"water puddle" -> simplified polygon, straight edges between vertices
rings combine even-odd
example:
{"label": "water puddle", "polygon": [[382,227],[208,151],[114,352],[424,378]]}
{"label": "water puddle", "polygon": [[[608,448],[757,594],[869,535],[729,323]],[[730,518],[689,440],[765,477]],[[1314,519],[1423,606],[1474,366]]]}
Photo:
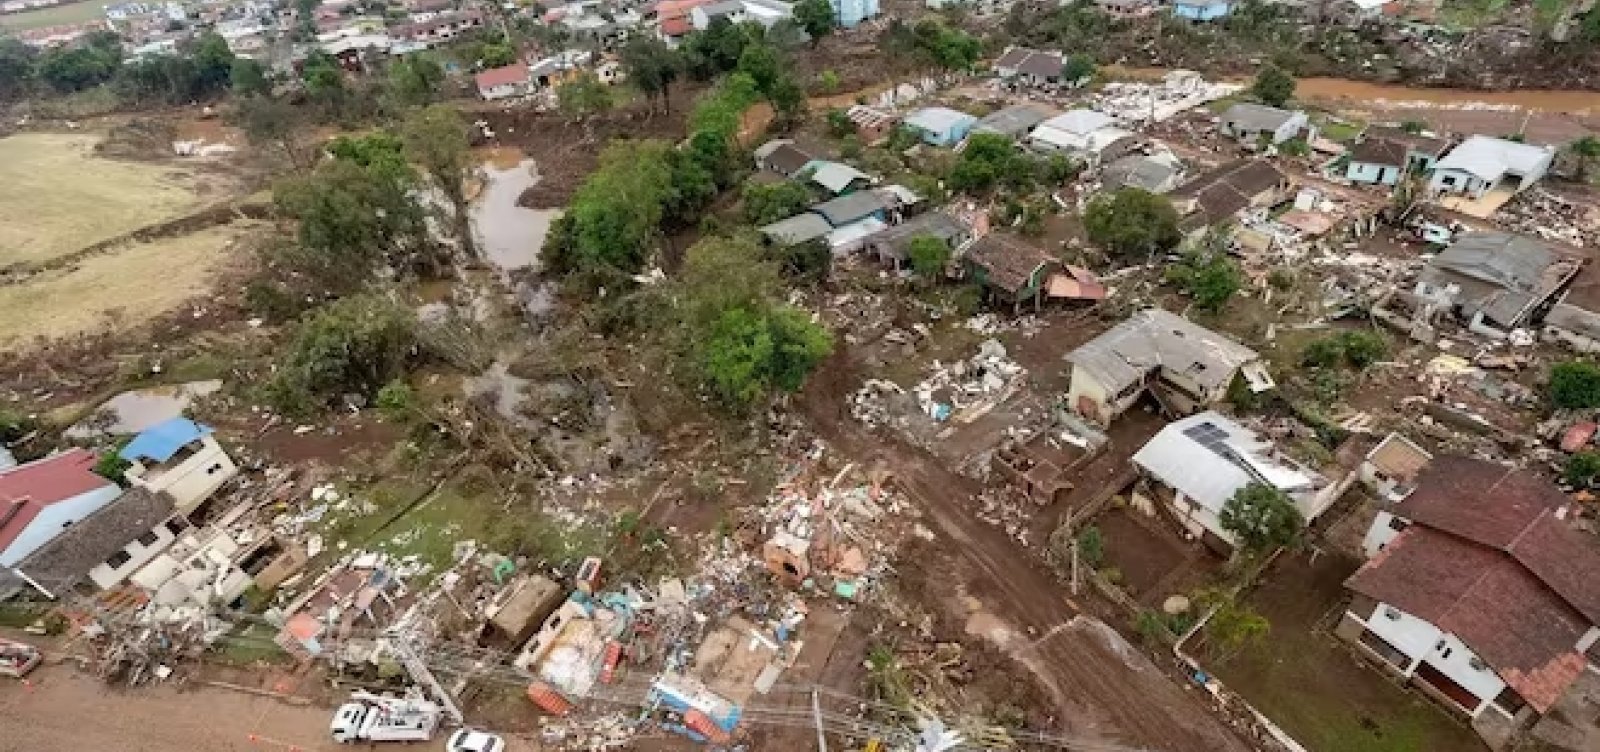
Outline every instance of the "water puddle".
{"label": "water puddle", "polygon": [[121,393],[102,404],[89,417],[68,429],[65,434],[71,438],[89,438],[102,435],[134,434],[169,419],[180,416],[197,398],[217,392],[222,386],[222,380],[205,380],[170,386],[156,387]]}
{"label": "water puddle", "polygon": [[531,316],[538,317],[548,313],[553,304],[553,292],[547,283],[537,277],[539,254],[551,224],[560,214],[560,210],[536,210],[520,206],[517,201],[525,191],[538,183],[540,179],[533,160],[523,159],[506,168],[504,160],[492,160],[481,167],[485,185],[471,208],[474,227],[483,258],[497,268],[524,310]]}
{"label": "water puddle", "polygon": [[527,428],[535,425],[534,421],[521,413],[519,409],[527,397],[526,392],[530,380],[515,376],[509,372],[509,364],[502,360],[492,364],[483,375],[462,379],[462,389],[469,398],[492,397],[496,412],[516,425]]}

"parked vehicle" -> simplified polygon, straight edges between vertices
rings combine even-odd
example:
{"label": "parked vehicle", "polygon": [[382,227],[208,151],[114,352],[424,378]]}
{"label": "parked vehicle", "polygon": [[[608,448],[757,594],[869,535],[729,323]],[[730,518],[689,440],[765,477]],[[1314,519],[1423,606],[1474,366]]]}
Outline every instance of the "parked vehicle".
{"label": "parked vehicle", "polygon": [[465,729],[460,729],[453,733],[447,742],[447,752],[505,752],[505,742],[500,736],[490,733]]}
{"label": "parked vehicle", "polygon": [[15,678],[23,678],[43,660],[43,653],[30,644],[0,639],[0,676],[7,676]]}
{"label": "parked vehicle", "polygon": [[416,694],[400,698],[357,692],[352,694],[351,701],[341,706],[336,712],[330,726],[330,733],[335,742],[352,743],[359,741],[382,742],[410,742],[431,740],[441,723],[443,712],[440,707]]}

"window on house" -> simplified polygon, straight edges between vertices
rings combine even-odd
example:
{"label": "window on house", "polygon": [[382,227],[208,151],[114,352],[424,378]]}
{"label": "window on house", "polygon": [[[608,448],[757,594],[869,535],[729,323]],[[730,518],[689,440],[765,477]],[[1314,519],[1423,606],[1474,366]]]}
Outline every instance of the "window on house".
{"label": "window on house", "polygon": [[1449,659],[1453,653],[1453,649],[1447,647],[1440,650],[1440,657],[1443,659]]}
{"label": "window on house", "polygon": [[110,568],[114,570],[120,568],[131,561],[131,556],[125,551],[118,551],[106,560],[105,564]]}
{"label": "window on house", "polygon": [[1393,607],[1388,607],[1386,606],[1383,611],[1384,618],[1394,621],[1398,621],[1402,613]]}
{"label": "window on house", "polygon": [[1523,698],[1511,688],[1508,687],[1504,689],[1494,698],[1493,703],[1496,707],[1511,715],[1515,715],[1527,706]]}
{"label": "window on house", "polygon": [[1403,518],[1397,517],[1391,517],[1388,523],[1389,528],[1396,531],[1402,531],[1409,527],[1409,521]]}
{"label": "window on house", "polygon": [[148,547],[154,545],[159,539],[158,535],[153,531],[148,531],[138,537],[137,541],[141,546]]}
{"label": "window on house", "polygon": [[188,522],[182,517],[172,517],[165,524],[166,529],[175,536],[180,534],[188,528]]}
{"label": "window on house", "polygon": [[214,465],[207,469],[207,474],[216,474],[222,470],[222,465],[219,463]]}

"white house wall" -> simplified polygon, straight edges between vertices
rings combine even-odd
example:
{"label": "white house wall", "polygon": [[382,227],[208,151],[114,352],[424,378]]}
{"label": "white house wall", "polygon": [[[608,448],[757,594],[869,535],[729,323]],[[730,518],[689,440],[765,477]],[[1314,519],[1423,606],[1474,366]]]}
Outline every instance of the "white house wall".
{"label": "white house wall", "polygon": [[[1478,706],[1466,709],[1475,715],[1507,686],[1488,666],[1480,670],[1472,665],[1476,655],[1461,641],[1427,621],[1383,603],[1378,603],[1364,621],[1368,629],[1407,656],[1411,663],[1403,671],[1407,677],[1413,676],[1419,662],[1423,660],[1481,700]],[[1385,614],[1392,611],[1394,618]]]}
{"label": "white house wall", "polygon": [[176,538],[162,523],[151,530],[157,537],[155,542],[148,546],[143,545],[137,540],[132,541],[121,550],[131,558],[120,567],[113,569],[107,563],[102,562],[89,571],[88,576],[100,589],[110,589],[120,584],[135,572],[149,563],[157,556],[171,546]]}
{"label": "white house wall", "polygon": [[1378,511],[1372,524],[1363,539],[1362,548],[1365,555],[1369,559],[1377,555],[1390,542],[1401,532],[1394,529],[1390,526],[1396,516],[1386,511]]}
{"label": "white house wall", "polygon": [[104,507],[120,496],[122,490],[110,482],[105,486],[44,507],[0,554],[0,566],[13,566],[57,537],[62,530]]}
{"label": "white house wall", "polygon": [[1109,403],[1110,396],[1107,389],[1085,369],[1077,365],[1073,365],[1071,374],[1068,395],[1068,404],[1070,409],[1078,411],[1083,403],[1090,403],[1101,414],[1087,417],[1107,425],[1113,416],[1119,411]]}
{"label": "white house wall", "polygon": [[191,511],[218,489],[222,484],[236,475],[238,471],[237,467],[220,445],[212,437],[204,437],[201,449],[178,465],[166,469],[152,468],[141,475],[130,475],[129,479],[134,485],[146,488],[154,492],[164,491],[173,497],[175,506],[181,513]]}

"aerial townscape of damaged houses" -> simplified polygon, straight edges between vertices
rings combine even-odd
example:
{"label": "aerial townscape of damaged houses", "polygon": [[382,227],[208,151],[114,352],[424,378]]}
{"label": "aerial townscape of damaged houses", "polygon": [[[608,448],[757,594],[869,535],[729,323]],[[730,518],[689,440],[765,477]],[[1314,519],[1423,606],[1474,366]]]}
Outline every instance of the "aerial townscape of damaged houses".
{"label": "aerial townscape of damaged houses", "polygon": [[[338,688],[322,742],[430,742],[447,735],[450,750],[625,749],[647,735],[714,749],[1600,750],[1600,539],[1596,539],[1600,373],[1586,358],[1600,351],[1600,211],[1581,199],[1593,158],[1526,134],[1457,132],[1419,118],[1360,121],[1180,69],[1104,81],[1066,80],[1071,54],[1009,45],[974,71],[901,81],[834,103],[824,124],[748,143],[748,185],[799,184],[810,198],[790,215],[751,228],[764,250],[824,249],[833,266],[912,296],[958,281],[977,299],[914,323],[886,312],[880,291],[823,292],[800,302],[855,358],[828,418],[839,436],[874,437],[850,449],[818,439],[777,451],[770,494],[707,538],[688,566],[645,574],[615,564],[631,549],[670,544],[632,535],[543,569],[466,537],[444,544],[439,563],[403,553],[412,506],[382,508],[332,475],[259,459],[250,434],[185,411],[222,386],[204,381],[157,398],[159,414],[73,425],[48,452],[23,461],[0,450],[0,598],[29,616],[0,635],[0,689],[17,693],[67,655],[100,678],[144,693],[241,644],[271,655],[256,664]],[[673,0],[496,7],[452,0],[276,2],[111,3],[101,19],[18,32],[41,50],[112,29],[133,58],[174,52],[199,29],[216,30],[234,53],[288,72],[319,50],[355,77],[519,17],[566,32],[566,47],[455,75],[478,112],[555,109],[557,88],[581,74],[626,87],[617,41],[645,33],[674,46],[726,19],[769,27],[795,18],[786,0]],[[943,185],[896,178],[862,153],[887,149],[910,163],[960,164],[991,144],[1072,167],[1039,205],[1000,208]],[[1010,722],[962,715],[964,640],[999,652],[973,674],[1063,677],[1044,702],[1082,703],[1099,722],[1027,713]],[[1005,599],[1013,567],[1019,592],[1043,577],[1050,607],[974,605],[961,617],[879,619],[913,638],[862,653],[871,629],[845,626],[883,602]],[[1097,250],[1096,207],[1136,193],[1175,218],[1175,236],[1134,254]],[[982,548],[978,570],[907,595],[917,550]],[[1095,1],[1109,13],[1208,22],[1230,14],[1228,0]],[[1325,730],[1317,714],[1347,701],[1405,714],[1374,747],[1359,722]],[[837,27],[861,35],[885,24],[878,0],[832,0]],[[1144,696],[1163,720],[1138,731],[1140,708],[1095,709],[1096,692]],[[520,723],[476,711],[484,686],[511,688]],[[1388,4],[1346,0],[1341,18],[1380,16]],[[0,731],[26,720],[0,694]],[[1080,215],[1091,227],[1056,233],[1051,217]],[[572,493],[604,482],[575,473],[557,481]],[[294,43],[276,31],[306,23],[316,31]],[[0,11],[25,13],[52,3],[11,0]],[[482,146],[508,136],[478,122]],[[324,430],[308,423],[291,438],[314,441]],[[1107,684],[1069,686],[1080,669]],[[656,485],[625,488],[644,501]],[[1206,303],[1207,279],[1225,290]]]}

